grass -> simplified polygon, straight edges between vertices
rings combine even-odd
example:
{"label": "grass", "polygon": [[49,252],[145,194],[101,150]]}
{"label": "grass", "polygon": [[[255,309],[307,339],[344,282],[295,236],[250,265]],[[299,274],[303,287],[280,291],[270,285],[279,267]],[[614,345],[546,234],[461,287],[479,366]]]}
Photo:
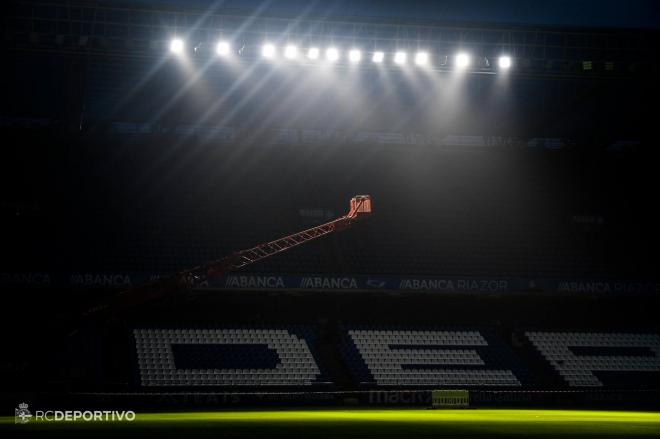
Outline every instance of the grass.
{"label": "grass", "polygon": [[416,437],[592,437],[660,437],[660,412],[549,410],[381,410],[309,409],[307,410],[190,412],[182,413],[138,413],[134,422],[31,422],[26,425],[14,425],[13,417],[0,418],[0,432],[10,430],[14,433],[27,433],[66,437],[139,437],[152,436],[186,439],[195,437],[238,438],[278,437],[295,438],[311,437],[315,438]]}

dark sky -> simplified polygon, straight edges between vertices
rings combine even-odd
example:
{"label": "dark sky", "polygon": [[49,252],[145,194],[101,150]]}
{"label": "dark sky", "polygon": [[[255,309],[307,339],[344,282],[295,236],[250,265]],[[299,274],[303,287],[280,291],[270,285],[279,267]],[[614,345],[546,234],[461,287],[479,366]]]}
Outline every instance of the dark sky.
{"label": "dark sky", "polygon": [[237,12],[249,14],[259,11],[266,15],[277,15],[298,16],[306,13],[311,17],[345,17],[422,20],[476,23],[483,23],[594,27],[660,28],[660,0],[654,0],[448,0],[428,0],[406,1],[383,0],[223,0],[139,0],[145,3],[152,3],[182,5],[194,5],[200,7],[218,6],[218,12]]}

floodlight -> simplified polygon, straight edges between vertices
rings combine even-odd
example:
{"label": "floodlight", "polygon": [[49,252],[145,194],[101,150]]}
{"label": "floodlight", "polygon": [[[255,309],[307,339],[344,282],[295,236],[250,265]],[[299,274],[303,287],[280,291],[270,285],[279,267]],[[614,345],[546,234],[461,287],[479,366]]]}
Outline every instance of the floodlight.
{"label": "floodlight", "polygon": [[498,66],[503,69],[507,69],[511,67],[512,63],[511,57],[507,56],[500,56],[498,59]]}
{"label": "floodlight", "polygon": [[285,47],[284,56],[288,59],[293,59],[297,58],[298,54],[298,48],[294,45],[288,45]]}
{"label": "floodlight", "polygon": [[333,62],[338,60],[339,58],[339,53],[337,49],[333,47],[327,49],[325,55],[327,60]]}
{"label": "floodlight", "polygon": [[276,51],[276,50],[274,45],[269,43],[265,43],[262,47],[261,53],[263,57],[270,59],[275,57]]}
{"label": "floodlight", "polygon": [[372,61],[375,63],[382,63],[384,59],[384,53],[381,51],[377,51],[373,53]]}
{"label": "floodlight", "polygon": [[460,53],[456,56],[455,60],[457,68],[465,68],[469,66],[470,62],[470,58],[468,54],[464,53]]}
{"label": "floodlight", "polygon": [[224,41],[221,41],[217,43],[216,48],[216,53],[220,56],[225,56],[229,54],[230,50],[230,46],[228,42]]}
{"label": "floodlight", "polygon": [[320,54],[320,50],[316,47],[312,47],[311,49],[310,47],[307,53],[307,57],[312,60],[314,60],[318,59]]}
{"label": "floodlight", "polygon": [[415,64],[422,66],[428,64],[429,57],[427,52],[418,52],[415,56]]}
{"label": "floodlight", "polygon": [[405,64],[407,59],[407,55],[405,52],[399,51],[400,52],[396,52],[394,56],[394,61],[395,63],[400,65]]}
{"label": "floodlight", "polygon": [[361,51],[356,49],[353,49],[349,51],[349,59],[351,62],[356,63],[360,61],[362,57]]}
{"label": "floodlight", "polygon": [[175,39],[172,39],[169,46],[169,50],[173,53],[178,54],[182,53],[184,49],[184,41],[178,38],[173,38]]}

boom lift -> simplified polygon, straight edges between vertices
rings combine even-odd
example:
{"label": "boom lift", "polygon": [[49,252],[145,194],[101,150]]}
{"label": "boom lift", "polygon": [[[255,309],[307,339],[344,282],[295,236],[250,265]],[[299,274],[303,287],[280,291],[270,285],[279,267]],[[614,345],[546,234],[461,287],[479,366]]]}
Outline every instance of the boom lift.
{"label": "boom lift", "polygon": [[149,301],[162,297],[183,289],[192,288],[202,283],[209,277],[217,277],[242,268],[269,257],[329,234],[349,228],[357,221],[369,216],[372,211],[371,199],[369,195],[358,195],[351,198],[349,211],[346,215],[324,224],[317,226],[244,250],[238,251],[221,259],[209,262],[196,267],[181,271],[171,276],[150,283],[125,290],[100,304],[86,311],[83,315],[89,315],[104,311],[125,309]]}

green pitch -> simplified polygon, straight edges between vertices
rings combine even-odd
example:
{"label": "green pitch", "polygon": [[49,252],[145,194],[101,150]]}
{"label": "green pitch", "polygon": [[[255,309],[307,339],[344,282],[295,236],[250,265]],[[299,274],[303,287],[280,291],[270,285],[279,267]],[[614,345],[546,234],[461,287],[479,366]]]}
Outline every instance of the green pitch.
{"label": "green pitch", "polygon": [[2,430],[10,429],[14,432],[44,433],[49,436],[70,437],[109,437],[145,436],[172,437],[187,439],[195,437],[236,438],[280,437],[285,438],[334,438],[447,437],[566,437],[660,437],[660,413],[652,412],[551,410],[374,410],[311,409],[307,410],[197,412],[181,413],[138,413],[134,422],[115,423],[103,422],[48,423],[31,422],[26,425],[14,425],[14,419],[6,417],[1,420]]}

